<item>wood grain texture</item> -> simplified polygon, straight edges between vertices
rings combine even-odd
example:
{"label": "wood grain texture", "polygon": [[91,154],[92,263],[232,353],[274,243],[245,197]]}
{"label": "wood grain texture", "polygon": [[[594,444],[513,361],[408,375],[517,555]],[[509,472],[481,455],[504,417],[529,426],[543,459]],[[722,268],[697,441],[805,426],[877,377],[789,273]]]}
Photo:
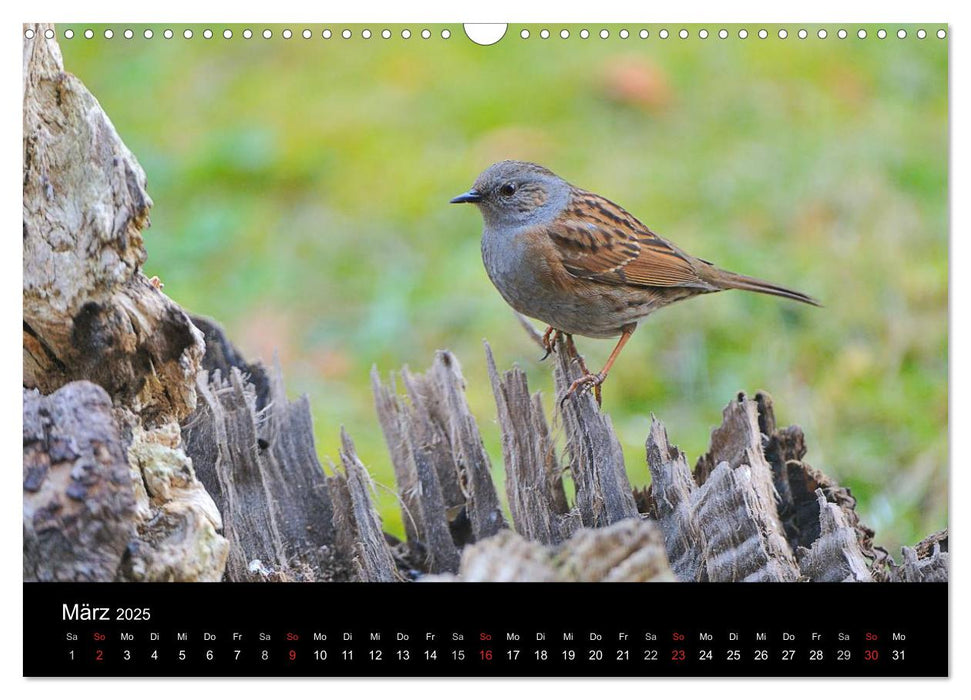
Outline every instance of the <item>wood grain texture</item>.
{"label": "wood grain texture", "polygon": [[799,571],[777,511],[771,469],[764,457],[756,403],[741,393],[723,411],[722,425],[712,431],[709,451],[699,459],[695,472],[695,479],[700,485],[696,499],[697,521],[705,538],[707,578],[713,581],[751,580],[756,581],[791,581],[799,578]]}
{"label": "wood grain texture", "polygon": [[694,515],[692,504],[692,494],[696,487],[684,454],[677,447],[670,445],[664,425],[653,416],[651,428],[646,444],[647,463],[652,477],[650,492],[657,520],[664,535],[665,545],[672,568],[680,581],[705,580],[703,535]]}
{"label": "wood grain texture", "polygon": [[804,547],[798,547],[796,552],[802,575],[813,581],[828,582],[868,582],[874,580],[856,535],[856,531],[849,525],[842,509],[835,504],[828,502],[821,489],[816,491],[819,510],[819,536],[808,549]]}
{"label": "wood grain texture", "polygon": [[397,581],[403,578],[396,566],[393,554],[384,536],[381,521],[371,501],[374,485],[365,467],[358,457],[353,443],[348,434],[342,428],[341,435],[340,468],[335,468],[335,474],[327,479],[334,507],[334,524],[337,531],[338,549],[350,555],[356,581]]}

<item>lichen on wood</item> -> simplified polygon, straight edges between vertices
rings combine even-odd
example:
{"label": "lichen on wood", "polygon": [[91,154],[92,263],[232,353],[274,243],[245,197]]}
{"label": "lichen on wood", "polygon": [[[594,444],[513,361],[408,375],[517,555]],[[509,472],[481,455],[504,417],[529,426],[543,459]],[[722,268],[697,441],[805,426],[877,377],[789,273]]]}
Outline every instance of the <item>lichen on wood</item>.
{"label": "lichen on wood", "polygon": [[42,581],[113,580],[117,576],[128,545],[135,538],[138,519],[135,495],[121,435],[112,415],[110,398],[102,388],[89,382],[75,382],[44,397],[36,390],[24,390],[24,514],[24,579]]}

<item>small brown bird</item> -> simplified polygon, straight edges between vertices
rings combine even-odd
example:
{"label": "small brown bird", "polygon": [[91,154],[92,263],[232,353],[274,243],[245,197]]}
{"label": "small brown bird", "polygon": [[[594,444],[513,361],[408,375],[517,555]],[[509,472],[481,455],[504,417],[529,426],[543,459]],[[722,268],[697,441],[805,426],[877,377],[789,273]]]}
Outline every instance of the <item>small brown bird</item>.
{"label": "small brown bird", "polygon": [[547,169],[534,163],[507,160],[494,164],[481,173],[470,190],[452,199],[451,203],[475,203],[483,217],[482,255],[487,274],[505,300],[518,312],[549,324],[542,340],[549,356],[558,333],[603,338],[621,336],[601,372],[594,374],[584,368],[584,376],[573,383],[565,396],[594,387],[598,402],[603,381],[640,320],[662,307],[700,294],[736,289],[771,294],[818,306],[818,302],[805,294],[765,281],[716,268],[712,263],[692,256],[656,234],[620,206],[596,194],[573,186]]}

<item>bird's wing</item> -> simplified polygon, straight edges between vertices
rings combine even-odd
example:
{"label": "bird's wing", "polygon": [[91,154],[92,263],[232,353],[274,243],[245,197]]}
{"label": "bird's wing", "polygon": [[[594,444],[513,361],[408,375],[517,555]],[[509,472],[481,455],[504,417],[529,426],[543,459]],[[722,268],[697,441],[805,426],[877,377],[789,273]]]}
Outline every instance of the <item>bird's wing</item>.
{"label": "bird's wing", "polygon": [[664,287],[686,286],[704,288],[711,287],[699,274],[698,268],[711,264],[692,257],[651,231],[621,207],[595,194],[580,190],[573,190],[570,202],[555,225],[547,229],[565,270],[575,277],[591,279],[610,284]]}

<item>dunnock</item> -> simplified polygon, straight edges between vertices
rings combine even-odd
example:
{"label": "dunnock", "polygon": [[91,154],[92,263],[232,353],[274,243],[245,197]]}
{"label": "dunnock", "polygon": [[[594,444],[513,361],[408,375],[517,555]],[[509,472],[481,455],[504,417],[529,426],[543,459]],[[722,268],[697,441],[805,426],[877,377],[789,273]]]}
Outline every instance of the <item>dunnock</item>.
{"label": "dunnock", "polygon": [[818,306],[818,302],[805,294],[762,280],[719,269],[709,262],[690,255],[656,234],[621,207],[596,194],[575,187],[542,166],[527,162],[501,161],[483,171],[469,191],[452,199],[451,203],[475,203],[485,221],[481,247],[486,272],[504,299],[518,312],[549,324],[543,339],[548,354],[554,347],[557,333],[603,338],[621,336],[601,372],[594,374],[584,368],[584,375],[572,384],[565,396],[593,387],[599,403],[601,384],[640,320],[662,307],[700,294],[736,289],[775,295]]}

